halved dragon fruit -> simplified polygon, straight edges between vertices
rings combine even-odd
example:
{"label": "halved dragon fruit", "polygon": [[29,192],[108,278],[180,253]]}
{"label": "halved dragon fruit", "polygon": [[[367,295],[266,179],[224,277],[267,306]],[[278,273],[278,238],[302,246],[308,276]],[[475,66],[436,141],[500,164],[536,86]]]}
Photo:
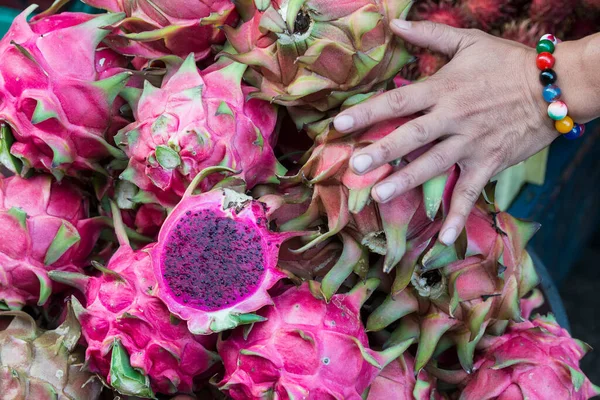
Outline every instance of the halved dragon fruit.
{"label": "halved dragon fruit", "polygon": [[156,281],[151,266],[151,257],[146,250],[133,250],[126,235],[119,211],[113,203],[112,211],[120,247],[105,267],[95,264],[102,274],[95,276],[88,276],[78,273],[54,271],[49,274],[53,280],[76,287],[85,295],[85,303],[81,304],[76,297],[72,297],[73,308],[82,327],[83,336],[87,342],[86,361],[89,368],[122,394],[154,399],[154,393],[174,394],[180,392],[190,393],[214,374],[219,363],[219,357],[214,351],[217,336],[198,336],[190,333],[184,323],[174,318],[160,299],[155,296]]}
{"label": "halved dragon fruit", "polygon": [[204,177],[202,173],[196,177],[179,203],[167,218],[159,233],[158,242],[152,250],[153,266],[158,282],[158,295],[167,305],[171,312],[187,322],[190,331],[196,334],[207,334],[233,328],[239,325],[260,321],[264,318],[251,313],[272,302],[267,290],[287,275],[277,267],[280,244],[289,238],[303,234],[296,232],[276,233],[269,230],[269,210],[266,204],[227,188],[219,188],[197,195],[192,192]]}

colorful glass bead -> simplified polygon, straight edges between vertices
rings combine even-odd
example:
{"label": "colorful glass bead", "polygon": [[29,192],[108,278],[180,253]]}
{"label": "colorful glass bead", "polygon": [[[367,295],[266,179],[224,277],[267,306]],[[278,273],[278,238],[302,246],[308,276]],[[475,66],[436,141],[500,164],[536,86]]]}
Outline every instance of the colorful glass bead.
{"label": "colorful glass bead", "polygon": [[561,95],[561,90],[558,86],[554,85],[549,85],[545,87],[544,88],[542,93],[544,100],[549,103],[550,103],[559,99]]}
{"label": "colorful glass bead", "polygon": [[567,139],[572,140],[573,140],[578,138],[582,136],[585,129],[583,124],[575,124],[572,130],[563,136]]}
{"label": "colorful glass bead", "polygon": [[538,68],[539,69],[543,71],[543,70],[550,69],[554,66],[555,62],[555,58],[554,57],[551,53],[547,52],[543,52],[543,53],[538,54],[536,58],[536,64]]}
{"label": "colorful glass bead", "polygon": [[545,40],[551,41],[554,45],[558,44],[559,42],[558,38],[551,34],[544,34],[540,39],[540,41]]}
{"label": "colorful glass bead", "polygon": [[550,53],[554,53],[555,47],[554,43],[548,40],[540,40],[536,46],[536,50],[538,54],[546,52]]}
{"label": "colorful glass bead", "polygon": [[561,120],[566,117],[568,113],[568,109],[566,104],[562,101],[558,100],[551,103],[548,107],[548,114],[551,119],[556,120],[556,121]]}
{"label": "colorful glass bead", "polygon": [[570,132],[573,128],[574,124],[573,119],[568,116],[567,116],[562,119],[555,122],[555,127],[558,132],[562,134],[566,134]]}
{"label": "colorful glass bead", "polygon": [[540,73],[540,81],[544,87],[545,86],[551,85],[555,83],[557,79],[557,75],[555,71],[551,69],[546,69]]}

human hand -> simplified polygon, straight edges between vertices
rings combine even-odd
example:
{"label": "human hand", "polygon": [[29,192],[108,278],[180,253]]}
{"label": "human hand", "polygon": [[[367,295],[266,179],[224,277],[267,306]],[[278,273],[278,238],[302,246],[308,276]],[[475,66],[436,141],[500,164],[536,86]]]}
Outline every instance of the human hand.
{"label": "human hand", "polygon": [[[412,44],[448,55],[453,59],[437,73],[426,80],[387,92],[341,113],[334,120],[335,129],[344,133],[358,131],[383,120],[420,113],[424,114],[400,127],[385,138],[356,152],[350,162],[351,168],[359,175],[400,158],[429,143],[435,142],[434,146],[418,158],[377,184],[371,192],[377,202],[385,202],[443,173],[456,163],[460,167],[461,173],[453,194],[449,213],[441,230],[440,241],[446,244],[453,243],[461,231],[472,208],[488,181],[500,171],[529,157],[547,146],[559,135],[546,112],[547,106],[541,95],[542,88],[535,63],[536,51],[520,44],[491,36],[480,31],[459,29],[429,22],[394,21],[391,26],[394,33]],[[565,65],[573,61],[572,52],[578,51],[572,43],[560,43],[555,52],[557,64]],[[578,123],[589,116],[574,114],[570,101],[577,102],[575,94],[564,100],[570,107],[570,114]],[[563,85],[569,74],[565,72],[565,77],[558,83]],[[560,81],[562,72],[557,69]]]}

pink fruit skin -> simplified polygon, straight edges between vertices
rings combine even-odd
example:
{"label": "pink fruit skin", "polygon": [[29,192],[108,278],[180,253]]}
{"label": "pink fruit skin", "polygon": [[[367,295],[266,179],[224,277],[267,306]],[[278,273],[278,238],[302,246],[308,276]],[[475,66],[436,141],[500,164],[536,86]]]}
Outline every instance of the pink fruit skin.
{"label": "pink fruit skin", "polygon": [[[59,178],[66,174],[76,176],[83,170],[100,171],[99,161],[122,154],[107,142],[105,136],[110,127],[113,113],[112,104],[120,88],[124,86],[129,76],[129,72],[123,72],[124,60],[106,50],[96,52],[100,42],[108,32],[99,27],[122,18],[118,15],[105,15],[96,17],[81,13],[66,13],[40,18],[34,18],[28,23],[26,18],[34,10],[30,7],[16,18],[7,34],[0,42],[0,51],[3,61],[3,67],[0,71],[0,119],[11,127],[15,142],[10,149],[12,154],[24,162],[23,175],[31,168],[49,171]],[[14,172],[20,171],[7,165]]]}
{"label": "pink fruit skin", "polygon": [[[553,320],[539,317],[531,321],[515,324],[502,336],[493,341],[480,360],[476,362],[476,372],[469,378],[460,398],[462,400],[485,400],[489,399],[510,400],[544,400],[549,399],[574,400],[586,400],[599,394],[598,388],[592,385],[579,369],[579,361],[589,349],[586,345],[572,339],[566,330],[562,329]],[[575,387],[576,376],[581,377],[580,388]],[[497,365],[506,365],[500,369]]]}
{"label": "pink fruit skin", "polygon": [[[271,145],[276,139],[275,129],[277,114],[275,107],[261,100],[246,98],[254,90],[240,82],[245,66],[228,62],[217,63],[200,73],[195,66],[193,58],[189,58],[167,76],[160,90],[147,83],[134,113],[136,121],[120,131],[114,140],[130,158],[128,167],[120,178],[130,181],[163,205],[172,207],[178,202],[189,184],[198,173],[206,168],[221,165],[240,171],[240,175],[250,188],[258,183],[275,182],[277,173],[284,173],[276,159]],[[167,147],[177,160],[176,166],[165,166],[158,153]],[[202,188],[206,190],[223,178],[216,175],[203,182]]]}
{"label": "pink fruit skin", "polygon": [[244,340],[244,329],[238,328],[227,339],[218,342],[218,349],[225,366],[225,376],[218,386],[235,400],[262,398],[268,391],[281,399],[301,398],[310,399],[347,399],[358,400],[379,372],[377,368],[367,362],[361,353],[360,345],[366,353],[378,358],[377,354],[367,348],[368,342],[359,315],[360,303],[354,295],[334,295],[329,303],[315,298],[309,289],[309,285],[305,283],[299,287],[293,287],[273,299],[274,305],[259,311],[268,320],[254,325]]}
{"label": "pink fruit skin", "polygon": [[410,354],[405,354],[393,361],[383,369],[370,386],[369,392],[367,400],[437,400],[441,398],[436,391],[435,381],[423,370],[418,375],[418,382],[415,377],[414,364],[414,360]]}
{"label": "pink fruit skin", "polygon": [[155,0],[151,2],[143,0],[84,0],[86,4],[113,12],[126,12],[126,19],[114,25],[119,36],[109,37],[108,41],[115,49],[124,54],[138,56],[147,59],[153,59],[172,54],[181,57],[185,57],[194,52],[196,60],[202,60],[208,58],[212,53],[213,46],[222,44],[225,40],[225,36],[221,29],[221,25],[235,25],[239,19],[232,1],[228,0]]}
{"label": "pink fruit skin", "polygon": [[[48,271],[60,271],[79,272],[87,263],[87,259],[100,234],[101,229],[104,224],[101,220],[88,218],[88,207],[87,200],[75,186],[67,182],[57,183],[49,176],[40,175],[26,180],[19,177],[0,178],[0,225],[4,231],[3,238],[0,242],[0,300],[4,301],[10,308],[18,309],[25,305],[44,304],[48,298],[42,294],[50,290],[55,292],[61,289],[61,285],[53,284],[48,277]],[[64,245],[64,253],[56,260],[46,265],[45,261],[52,243],[60,244],[61,239],[55,238],[61,227],[72,236],[79,235],[80,239],[70,246]]]}
{"label": "pink fruit skin", "polygon": [[152,272],[150,257],[146,250],[134,251],[127,245],[122,244],[106,267],[116,275],[105,273],[97,277],[89,278],[83,288],[87,305],[85,309],[74,301],[74,308],[82,326],[82,333],[88,345],[86,359],[91,370],[110,381],[111,348],[116,340],[120,342],[130,356],[131,365],[148,376],[153,390],[161,393],[190,392],[195,388],[194,383],[208,380],[218,364],[218,356],[211,351],[215,347],[216,336],[194,336],[187,329],[185,323],[173,321],[168,310],[161,300],[152,294],[157,283]]}

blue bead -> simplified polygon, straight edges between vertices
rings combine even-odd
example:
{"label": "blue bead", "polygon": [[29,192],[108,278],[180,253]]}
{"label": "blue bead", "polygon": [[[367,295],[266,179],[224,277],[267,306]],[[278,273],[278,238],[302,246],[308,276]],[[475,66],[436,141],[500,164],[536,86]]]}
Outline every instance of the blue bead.
{"label": "blue bead", "polygon": [[582,128],[580,124],[575,124],[572,130],[568,133],[564,135],[563,136],[567,139],[572,140],[576,139],[580,137],[582,133]]}
{"label": "blue bead", "polygon": [[550,103],[559,99],[561,95],[561,90],[558,86],[554,85],[549,85],[543,88],[543,97],[546,102]]}

